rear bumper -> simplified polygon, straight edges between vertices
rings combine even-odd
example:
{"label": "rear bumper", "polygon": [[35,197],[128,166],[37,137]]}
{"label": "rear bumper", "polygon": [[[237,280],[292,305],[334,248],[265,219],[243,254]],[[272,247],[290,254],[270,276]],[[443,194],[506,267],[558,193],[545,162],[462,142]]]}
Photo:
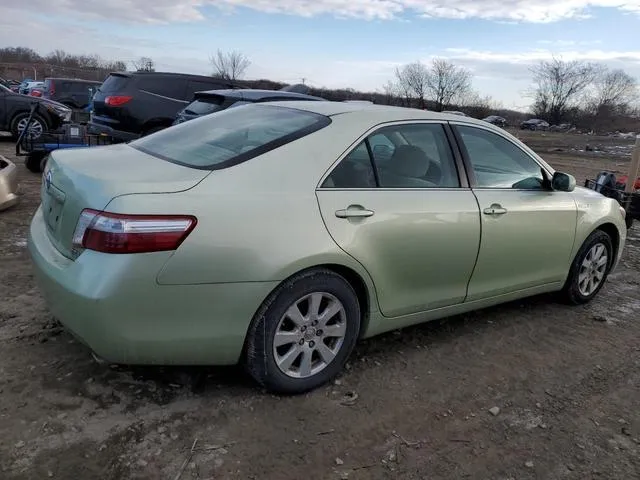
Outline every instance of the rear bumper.
{"label": "rear bumper", "polygon": [[28,244],[37,283],[53,316],[100,357],[112,363],[147,365],[226,365],[238,363],[250,322],[262,301],[276,285],[271,283],[251,283],[161,286],[156,283],[156,274],[173,253],[169,252],[138,255],[109,255],[85,250],[74,262],[61,255],[49,239],[40,207],[31,221]]}
{"label": "rear bumper", "polygon": [[125,142],[133,140],[140,138],[140,135],[133,133],[115,129],[109,126],[90,121],[87,125],[89,134],[110,136],[115,140],[121,142]]}
{"label": "rear bumper", "polygon": [[18,190],[17,167],[10,161],[0,154],[0,212],[18,204],[19,198],[17,194]]}

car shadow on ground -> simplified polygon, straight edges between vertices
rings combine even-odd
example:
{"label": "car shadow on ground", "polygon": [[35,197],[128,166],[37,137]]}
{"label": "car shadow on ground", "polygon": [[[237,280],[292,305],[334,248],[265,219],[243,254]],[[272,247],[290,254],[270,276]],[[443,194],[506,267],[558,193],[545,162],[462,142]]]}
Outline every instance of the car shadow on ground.
{"label": "car shadow on ground", "polygon": [[[121,403],[127,397],[127,410],[133,410],[150,402],[162,407],[185,395],[196,396],[214,396],[218,393],[234,396],[244,396],[261,391],[240,365],[225,367],[191,367],[111,365],[94,360],[89,349],[75,340],[55,321],[48,326],[52,337],[61,336],[59,343],[67,343],[69,359],[74,363],[74,380],[56,383],[55,388],[72,389],[70,393],[95,400],[102,408]],[[523,312],[545,307],[562,308],[553,295],[546,294],[506,304],[398,330],[359,342],[351,356],[342,375],[366,374],[367,365],[397,361],[394,357],[405,349],[416,348],[433,349],[462,338],[485,333],[491,335],[489,330],[513,327]],[[67,370],[68,366],[60,365],[60,370]],[[78,357],[84,357],[85,361],[77,362]]]}

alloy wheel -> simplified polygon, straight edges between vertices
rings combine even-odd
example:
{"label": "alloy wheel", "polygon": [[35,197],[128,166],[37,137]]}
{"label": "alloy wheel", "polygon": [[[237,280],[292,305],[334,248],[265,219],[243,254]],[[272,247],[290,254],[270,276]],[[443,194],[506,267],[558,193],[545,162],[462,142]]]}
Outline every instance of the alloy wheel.
{"label": "alloy wheel", "polygon": [[578,287],[579,291],[583,296],[587,297],[593,294],[601,284],[604,278],[608,264],[608,255],[606,246],[602,243],[597,243],[591,247],[586,255],[580,267],[578,278]]}
{"label": "alloy wheel", "polygon": [[343,345],[347,331],[347,321],[345,308],[341,301],[332,294],[324,292],[314,292],[299,299],[292,304],[281,318],[276,328],[273,343],[273,352],[275,361],[279,370],[286,375],[293,378],[309,378],[324,370],[336,357]]}
{"label": "alloy wheel", "polygon": [[[27,133],[26,137],[30,139],[38,139],[42,135],[44,131],[44,127],[40,121],[36,119],[32,119]],[[18,121],[17,128],[19,134],[22,134],[26,127],[28,123],[28,117],[22,119]]]}

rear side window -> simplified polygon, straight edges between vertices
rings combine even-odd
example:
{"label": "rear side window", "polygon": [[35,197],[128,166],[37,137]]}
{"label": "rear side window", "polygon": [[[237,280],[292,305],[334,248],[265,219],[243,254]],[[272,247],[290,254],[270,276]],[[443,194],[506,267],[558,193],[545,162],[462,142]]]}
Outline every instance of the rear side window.
{"label": "rear side window", "polygon": [[142,77],[142,78],[138,85],[140,89],[159,95],[170,98],[184,101],[187,82],[185,78],[168,76],[162,77],[152,76],[154,77]]}
{"label": "rear side window", "polygon": [[127,83],[131,80],[130,77],[127,77],[119,75],[110,75],[102,84],[100,87],[100,91],[103,93],[112,93],[119,92],[125,89],[127,85]]}
{"label": "rear side window", "polygon": [[243,162],[301,138],[330,124],[331,120],[325,116],[314,113],[289,108],[254,104],[228,109],[183,123],[131,142],[129,145],[139,150],[170,162],[194,168],[212,170],[226,168]]}
{"label": "rear side window", "polygon": [[206,115],[218,111],[222,109],[222,105],[224,101],[224,97],[213,97],[205,99],[196,100],[189,104],[185,109],[185,113],[192,115]]}

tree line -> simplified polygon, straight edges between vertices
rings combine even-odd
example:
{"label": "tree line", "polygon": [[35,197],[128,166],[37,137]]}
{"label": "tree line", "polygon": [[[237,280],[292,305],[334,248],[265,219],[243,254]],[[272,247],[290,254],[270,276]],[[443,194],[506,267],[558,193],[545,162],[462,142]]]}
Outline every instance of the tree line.
{"label": "tree line", "polygon": [[[551,125],[570,124],[592,130],[600,130],[617,125],[629,118],[640,114],[638,102],[640,97],[637,79],[621,69],[611,69],[601,64],[582,61],[564,61],[558,57],[531,66],[532,86],[527,95],[533,100],[531,112],[535,117],[548,121]],[[469,70],[443,59],[434,59],[428,66],[420,62],[411,63],[396,69],[394,79],[388,82],[384,87],[390,98],[395,98],[401,105],[432,109],[437,111],[458,109],[477,117],[489,111],[499,110],[501,106],[489,97],[484,97],[472,89],[473,74]]]}
{"label": "tree line", "polygon": [[[532,86],[526,95],[532,99],[531,114],[556,125],[564,123],[572,124],[584,129],[601,130],[624,129],[624,123],[640,114],[638,80],[622,69],[611,69],[601,64],[582,61],[566,61],[555,57],[531,66]],[[434,110],[460,110],[476,118],[482,118],[492,114],[504,115],[511,123],[521,120],[526,114],[503,108],[501,104],[489,96],[485,96],[473,89],[473,74],[470,70],[444,59],[437,58],[426,64],[418,61],[396,68],[392,79],[375,92],[363,92],[348,88],[332,89],[310,87],[310,93],[333,101],[356,100],[368,100],[376,103]],[[128,70],[127,62],[119,60],[106,60],[97,55],[74,55],[59,49],[43,56],[27,47],[0,48],[0,73],[9,66],[21,66],[28,75],[30,67],[41,76],[66,75],[81,78],[103,80],[109,72]],[[265,79],[243,80],[252,62],[242,52],[217,50],[210,58],[212,76],[229,80],[250,88],[280,89],[288,84]],[[138,71],[155,71],[155,62],[148,56],[130,62],[132,69]]]}

